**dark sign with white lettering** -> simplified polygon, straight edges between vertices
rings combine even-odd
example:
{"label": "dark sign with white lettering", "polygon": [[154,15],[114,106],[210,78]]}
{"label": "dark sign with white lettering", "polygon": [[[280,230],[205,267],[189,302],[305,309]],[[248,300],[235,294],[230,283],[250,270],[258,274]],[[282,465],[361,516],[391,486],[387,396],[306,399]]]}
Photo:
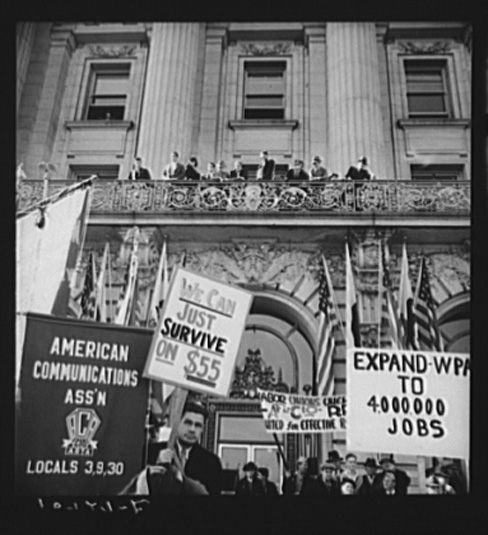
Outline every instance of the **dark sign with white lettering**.
{"label": "dark sign with white lettering", "polygon": [[141,377],[153,333],[144,329],[68,319],[36,314],[28,314],[20,380],[21,397],[16,428],[16,493],[27,495],[116,495],[134,475],[143,468],[146,412],[148,395],[148,380]]}

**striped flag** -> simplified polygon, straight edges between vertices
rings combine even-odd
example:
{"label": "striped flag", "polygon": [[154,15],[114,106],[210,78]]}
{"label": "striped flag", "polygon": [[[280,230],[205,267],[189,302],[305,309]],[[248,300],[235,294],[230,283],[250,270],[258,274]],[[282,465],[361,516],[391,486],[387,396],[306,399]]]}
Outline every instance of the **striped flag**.
{"label": "striped flag", "polygon": [[109,243],[107,241],[104,251],[101,264],[100,271],[97,281],[96,288],[96,301],[95,305],[96,309],[96,317],[98,321],[107,322],[107,304],[106,306],[107,294],[106,289],[108,269],[107,269],[110,251]]}
{"label": "striped flag", "polygon": [[400,329],[399,320],[397,316],[397,306],[395,298],[393,294],[391,277],[386,257],[387,249],[387,245],[381,241],[380,246],[379,271],[379,280],[380,290],[379,294],[381,303],[381,314],[380,325],[382,334],[385,342],[389,343],[392,348],[397,349],[401,347],[400,336]]}
{"label": "striped flag", "polygon": [[335,301],[333,297],[333,289],[326,261],[322,255],[323,268],[319,288],[319,313],[320,311],[318,338],[317,377],[316,381],[317,385],[317,394],[327,396],[333,395],[334,386],[333,367],[333,360],[335,353],[335,333],[339,325],[339,319],[336,312]]}
{"label": "striped flag", "polygon": [[132,310],[133,301],[136,297],[135,295],[137,274],[138,274],[139,261],[138,256],[138,249],[140,232],[138,228],[135,229],[134,236],[133,247],[126,275],[126,281],[123,298],[119,302],[120,306],[113,323],[121,325],[128,325],[128,324]]}
{"label": "striped flag", "polygon": [[409,277],[409,269],[407,252],[405,243],[403,246],[398,304],[398,316],[400,324],[402,347],[406,349],[416,349],[414,338],[413,298],[413,294]]}
{"label": "striped flag", "polygon": [[155,328],[158,323],[159,313],[166,296],[168,288],[168,272],[167,249],[167,245],[166,240],[164,240],[155,281],[155,284],[151,300],[150,308],[148,316],[147,326],[150,328]]}
{"label": "striped flag", "polygon": [[96,272],[95,261],[93,252],[90,252],[85,274],[85,278],[82,293],[81,291],[80,297],[81,315],[80,319],[96,320],[96,288],[95,284],[96,278]]}
{"label": "striped flag", "polygon": [[361,343],[359,328],[358,306],[353,273],[348,244],[346,243],[346,310],[345,314],[346,330],[346,349],[354,347],[360,347]]}
{"label": "striped flag", "polygon": [[416,336],[418,343],[418,349],[443,351],[441,336],[438,328],[428,273],[424,256],[422,256],[415,297],[414,302],[414,313],[416,332]]}

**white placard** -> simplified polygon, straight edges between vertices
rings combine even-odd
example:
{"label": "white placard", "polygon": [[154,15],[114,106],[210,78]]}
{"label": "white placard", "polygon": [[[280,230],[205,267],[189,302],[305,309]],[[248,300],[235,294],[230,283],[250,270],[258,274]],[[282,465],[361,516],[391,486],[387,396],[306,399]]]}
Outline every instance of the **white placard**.
{"label": "white placard", "polygon": [[144,373],[145,377],[204,393],[225,396],[229,393],[239,347],[252,300],[252,293],[182,268],[177,268],[173,276],[149,353]]}
{"label": "white placard", "polygon": [[348,449],[354,451],[374,451],[409,455],[442,456],[467,459],[469,455],[469,397],[470,359],[468,354],[443,353],[435,352],[365,348],[348,349],[347,365],[348,428],[347,435]]}
{"label": "white placard", "polygon": [[258,393],[261,404],[263,418],[267,433],[329,433],[346,430],[346,396],[310,396],[277,392],[258,389]]}

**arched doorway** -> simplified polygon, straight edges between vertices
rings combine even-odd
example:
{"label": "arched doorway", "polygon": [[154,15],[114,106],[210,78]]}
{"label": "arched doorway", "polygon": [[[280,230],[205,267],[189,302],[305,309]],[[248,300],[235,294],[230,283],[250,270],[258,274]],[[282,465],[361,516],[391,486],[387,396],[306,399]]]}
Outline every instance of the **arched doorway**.
{"label": "arched doorway", "polygon": [[208,447],[217,453],[222,461],[225,477],[225,491],[232,492],[243,465],[250,460],[269,469],[269,479],[281,488],[283,473],[283,462],[279,452],[280,447],[289,463],[293,464],[297,453],[297,437],[293,435],[273,434],[267,432],[260,414],[260,405],[256,398],[257,388],[287,392],[310,392],[313,378],[314,342],[314,331],[316,327],[316,320],[308,309],[293,297],[282,292],[270,290],[253,290],[254,299],[238,354],[234,379],[229,398],[216,398],[209,400],[209,421],[204,439]]}

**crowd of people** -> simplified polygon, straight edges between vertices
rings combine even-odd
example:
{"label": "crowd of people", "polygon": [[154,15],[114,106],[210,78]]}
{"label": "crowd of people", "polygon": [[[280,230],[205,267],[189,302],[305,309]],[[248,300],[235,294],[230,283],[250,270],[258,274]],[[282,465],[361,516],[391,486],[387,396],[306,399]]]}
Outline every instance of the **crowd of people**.
{"label": "crowd of people", "polygon": [[[285,176],[276,175],[276,162],[269,155],[268,151],[261,151],[259,156],[260,161],[257,167],[256,180],[268,181],[277,179],[289,181],[318,181],[341,180],[375,180],[375,176],[369,168],[368,159],[362,155],[355,164],[351,166],[342,178],[336,173],[329,174],[323,163],[323,158],[319,156],[314,157],[309,171],[305,171],[305,162],[300,159],[295,159],[292,167],[287,171]],[[174,150],[171,154],[171,162],[164,167],[161,180],[198,180],[222,182],[228,180],[248,180],[248,174],[244,169],[241,160],[235,160],[232,168],[229,172],[225,160],[208,162],[206,172],[199,172],[199,162],[197,156],[190,156],[187,165],[182,164],[179,160],[180,154]],[[136,157],[128,176],[128,180],[149,180],[153,178],[149,169],[142,166],[142,157]]]}
{"label": "crowd of people", "polygon": [[[299,456],[294,473],[286,467],[281,490],[270,480],[268,466],[259,467],[253,462],[248,462],[239,470],[232,490],[236,496],[294,495],[309,496],[352,495],[375,496],[392,495],[405,496],[412,482],[409,475],[398,467],[392,455],[381,457],[379,464],[372,456],[360,465],[356,454],[348,452],[343,459],[337,450],[331,450],[326,461],[314,472],[312,459]],[[204,494],[217,495],[223,492],[224,473],[220,458],[200,445],[208,414],[204,405],[192,399],[185,404],[180,421],[175,428],[175,443],[169,446],[171,431],[166,420],[158,425],[159,429],[148,452],[148,465],[141,473],[137,474],[121,494]],[[433,466],[426,471],[426,494],[467,494],[466,480],[458,464],[450,458],[435,458]]]}

